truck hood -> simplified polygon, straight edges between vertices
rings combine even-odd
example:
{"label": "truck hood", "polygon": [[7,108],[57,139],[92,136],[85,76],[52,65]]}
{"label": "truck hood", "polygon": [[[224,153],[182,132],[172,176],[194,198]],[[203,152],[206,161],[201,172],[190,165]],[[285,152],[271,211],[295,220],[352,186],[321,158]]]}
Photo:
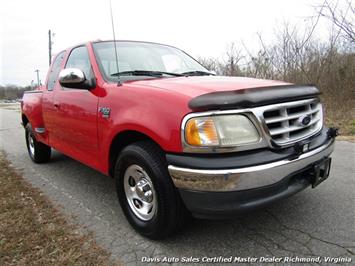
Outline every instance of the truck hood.
{"label": "truck hood", "polygon": [[226,109],[241,108],[248,108],[277,103],[313,98],[319,96],[319,90],[315,87],[311,85],[294,85],[290,83],[270,80],[266,80],[238,77],[201,76],[197,77],[185,77],[158,79],[154,79],[132,82],[137,85],[158,89],[166,90],[176,95],[183,95],[185,103],[192,110]]}
{"label": "truck hood", "polygon": [[241,77],[208,76],[190,76],[188,77],[167,78],[155,79],[151,79],[135,81],[129,83],[141,86],[147,86],[167,90],[184,95],[191,99],[192,98],[208,93],[217,92],[236,91],[244,89],[287,85],[291,83],[288,83],[279,81],[258,79]]}

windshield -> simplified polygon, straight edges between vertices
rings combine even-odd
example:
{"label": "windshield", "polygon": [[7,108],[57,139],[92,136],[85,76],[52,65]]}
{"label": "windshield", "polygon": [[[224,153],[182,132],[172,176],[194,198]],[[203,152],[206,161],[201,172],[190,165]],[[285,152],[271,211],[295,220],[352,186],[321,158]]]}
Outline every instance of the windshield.
{"label": "windshield", "polygon": [[119,65],[119,71],[117,69],[115,58],[115,51],[112,40],[109,42],[101,42],[93,43],[95,54],[101,71],[106,80],[115,82],[117,79],[117,71],[120,72],[121,79],[128,80],[146,78],[150,78],[153,76],[147,73],[152,71],[155,73],[161,72],[161,77],[171,77],[175,75],[170,75],[168,74],[196,73],[200,72],[205,73],[209,71],[191,57],[179,49],[169,46],[151,43],[122,41],[116,42]]}

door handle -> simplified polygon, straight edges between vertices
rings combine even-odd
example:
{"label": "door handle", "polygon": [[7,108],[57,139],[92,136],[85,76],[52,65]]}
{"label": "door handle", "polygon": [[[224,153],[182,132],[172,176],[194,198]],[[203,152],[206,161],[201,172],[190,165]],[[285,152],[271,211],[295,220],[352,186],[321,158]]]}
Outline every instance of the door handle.
{"label": "door handle", "polygon": [[54,103],[54,107],[57,109],[61,108],[60,107],[60,104],[58,103]]}

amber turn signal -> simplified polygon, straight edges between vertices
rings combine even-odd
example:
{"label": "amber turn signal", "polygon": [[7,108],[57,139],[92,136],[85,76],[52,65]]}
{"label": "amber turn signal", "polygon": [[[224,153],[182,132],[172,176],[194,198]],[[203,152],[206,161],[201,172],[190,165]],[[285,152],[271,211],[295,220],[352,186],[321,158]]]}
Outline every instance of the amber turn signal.
{"label": "amber turn signal", "polygon": [[219,144],[217,132],[214,123],[213,119],[210,117],[200,117],[198,118],[193,118],[188,121],[186,125],[185,132],[185,137],[186,141],[189,145],[196,146],[216,146]]}

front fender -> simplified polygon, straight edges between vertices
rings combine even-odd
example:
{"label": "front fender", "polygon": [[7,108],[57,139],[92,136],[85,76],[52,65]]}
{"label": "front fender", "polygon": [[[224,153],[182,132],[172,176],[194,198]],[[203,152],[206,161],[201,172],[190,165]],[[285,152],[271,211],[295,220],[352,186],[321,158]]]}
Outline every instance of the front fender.
{"label": "front fender", "polygon": [[135,131],[145,135],[151,139],[161,147],[166,152],[177,153],[182,152],[181,137],[181,123],[183,118],[190,110],[187,105],[186,99],[163,90],[150,90],[145,88],[129,87],[124,86],[111,90],[107,90],[107,95],[99,100],[99,108],[106,107],[110,109],[110,117],[104,117],[100,112],[98,115],[98,136],[100,144],[100,158],[102,158],[102,164],[106,165],[105,170],[107,169],[110,147],[113,141],[118,134],[126,130]]}

